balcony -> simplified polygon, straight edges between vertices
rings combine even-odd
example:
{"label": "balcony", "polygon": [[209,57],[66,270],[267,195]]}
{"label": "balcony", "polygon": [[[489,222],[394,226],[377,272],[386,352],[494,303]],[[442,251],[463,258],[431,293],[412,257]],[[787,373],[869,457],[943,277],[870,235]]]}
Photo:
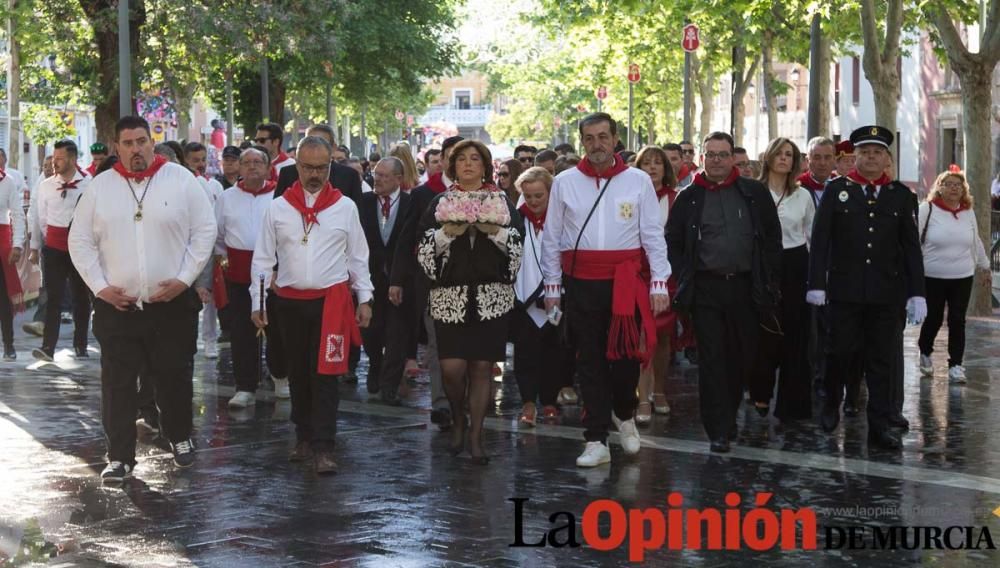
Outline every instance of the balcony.
{"label": "balcony", "polygon": [[485,126],[492,111],[492,105],[474,105],[467,109],[461,109],[448,105],[430,107],[426,113],[417,120],[422,125],[428,125],[437,122],[444,122],[453,124],[457,127],[480,127]]}

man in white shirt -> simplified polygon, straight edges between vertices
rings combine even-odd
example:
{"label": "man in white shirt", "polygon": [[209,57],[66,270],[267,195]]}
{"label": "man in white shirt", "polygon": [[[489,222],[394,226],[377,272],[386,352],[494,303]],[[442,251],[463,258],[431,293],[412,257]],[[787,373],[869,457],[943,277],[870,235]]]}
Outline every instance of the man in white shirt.
{"label": "man in white shirt", "polygon": [[25,237],[25,215],[23,207],[23,195],[15,180],[0,169],[0,264],[3,268],[0,272],[0,324],[4,348],[4,361],[12,361],[16,359],[14,344],[13,316],[16,311],[24,311],[24,298],[17,266],[22,257]]}
{"label": "man in white shirt", "polygon": [[146,372],[154,381],[155,400],[160,412],[160,433],[169,441],[177,467],[190,467],[195,460],[192,439],[192,377],[200,303],[191,286],[210,258],[217,233],[212,207],[198,183],[187,169],[155,155],[148,122],[138,116],[120,118],[115,127],[117,152],[121,160],[94,180],[94,187],[81,198],[68,239],[74,265],[96,296],[94,332],[101,346],[102,420],[107,440],[109,464],[101,474],[106,484],[130,477],[135,464],[137,396],[136,385],[140,372]]}
{"label": "man in white shirt", "polygon": [[[666,281],[670,274],[660,209],[651,180],[641,169],[629,168],[613,150],[619,141],[616,122],[606,113],[594,113],[580,121],[581,141],[587,156],[573,169],[562,172],[553,183],[542,242],[542,261],[547,311],[554,320],[555,308],[565,309],[570,335],[578,354],[578,369],[585,408],[585,450],[576,460],[577,467],[593,467],[611,461],[606,442],[611,422],[617,423],[622,445],[628,455],[637,453],[641,444],[634,417],[640,360],[644,364],[655,351],[656,335],[653,317],[669,307]],[[641,276],[643,257],[647,258],[651,280],[644,280]],[[639,346],[640,330],[645,330],[645,346]],[[560,307],[564,285],[567,303]]]}
{"label": "man in white shirt", "polygon": [[[253,308],[250,297],[250,285],[259,286],[259,280],[251,277],[251,264],[255,243],[260,233],[264,215],[273,200],[276,183],[268,179],[270,160],[266,153],[254,148],[247,148],[239,156],[240,181],[230,190],[225,191],[219,198],[216,208],[218,232],[214,253],[220,258],[219,265],[224,267],[228,304],[226,310],[229,318],[232,362],[237,391],[228,404],[233,408],[245,408],[254,404],[259,375],[256,330],[250,318]],[[289,399],[288,382],[287,378],[275,378],[275,395],[279,398]]]}
{"label": "man in white shirt", "polygon": [[283,149],[282,143],[284,134],[281,126],[275,123],[262,123],[257,125],[257,131],[254,140],[255,143],[267,149],[271,162],[271,181],[277,181],[281,170],[285,167],[295,164],[295,159],[291,158]]}
{"label": "man in white shirt", "polygon": [[[208,155],[207,147],[198,142],[189,142],[184,147],[184,163],[195,175],[209,199],[214,209],[218,199],[223,194],[223,188],[220,182],[207,175]],[[214,359],[218,358],[218,350],[217,343],[219,332],[219,319],[218,310],[210,290],[206,288],[196,287],[196,291],[204,305],[201,316],[201,335],[204,346],[205,358]],[[210,272],[219,270],[218,266],[213,263],[206,266],[205,270]],[[214,274],[208,274],[209,281],[214,280]]]}
{"label": "man in white shirt", "polygon": [[[273,200],[263,219],[261,232],[255,244],[251,274],[255,279],[263,274],[266,288],[272,285],[272,270],[278,265],[273,286],[277,297],[275,303],[288,362],[292,407],[292,420],[296,427],[297,444],[290,456],[290,461],[303,461],[313,457],[316,473],[336,473],[337,465],[333,458],[339,397],[337,376],[347,373],[350,348],[361,344],[360,327],[367,327],[372,315],[371,305],[373,288],[368,269],[368,249],[356,206],[328,182],[332,148],[326,140],[316,136],[306,136],[298,144],[298,181],[278,199]],[[251,316],[258,329],[268,325],[267,310],[255,309]],[[260,306],[260,285],[256,282],[249,287],[253,306]],[[359,304],[355,313],[351,297],[352,291],[357,295]]]}
{"label": "man in white shirt", "polygon": [[32,233],[29,259],[33,263],[38,264],[40,251],[46,283],[47,299],[42,346],[32,351],[35,359],[52,362],[58,340],[61,321],[61,308],[68,280],[73,309],[74,333],[73,345],[76,358],[86,358],[91,307],[86,285],[71,260],[67,241],[69,230],[77,204],[86,191],[91,179],[77,165],[78,150],[75,143],[69,140],[62,140],[55,144],[53,159],[55,174],[41,183],[33,205],[35,212],[31,215],[37,218],[38,230]]}

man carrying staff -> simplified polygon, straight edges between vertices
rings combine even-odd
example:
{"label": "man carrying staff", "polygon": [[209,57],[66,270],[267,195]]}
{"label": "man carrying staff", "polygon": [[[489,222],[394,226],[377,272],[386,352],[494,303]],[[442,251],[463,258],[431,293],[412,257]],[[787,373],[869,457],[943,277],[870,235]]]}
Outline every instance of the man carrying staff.
{"label": "man carrying staff", "polygon": [[[280,198],[273,200],[264,216],[261,232],[255,245],[251,274],[254,281],[250,287],[253,307],[260,306],[260,278],[263,274],[265,288],[270,287],[273,267],[278,266],[274,286],[276,294],[275,306],[287,357],[292,404],[292,420],[296,427],[297,444],[289,457],[290,461],[303,461],[313,457],[316,473],[336,473],[337,465],[333,458],[339,397],[337,376],[347,373],[350,348],[361,345],[360,327],[367,327],[371,319],[373,290],[368,268],[368,248],[356,206],[328,182],[332,148],[325,139],[308,135],[299,142],[296,165],[300,179]],[[256,309],[251,316],[258,329],[268,325],[267,312]],[[360,303],[355,313],[351,296],[353,290]]]}

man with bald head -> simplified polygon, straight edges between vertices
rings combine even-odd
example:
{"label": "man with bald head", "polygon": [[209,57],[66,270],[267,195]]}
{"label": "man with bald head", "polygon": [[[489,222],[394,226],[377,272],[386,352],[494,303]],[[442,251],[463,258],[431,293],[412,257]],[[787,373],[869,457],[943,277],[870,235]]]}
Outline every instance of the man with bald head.
{"label": "man with bald head", "polygon": [[[352,168],[332,159],[329,179],[332,185],[357,205],[360,201],[362,190],[361,176]],[[283,168],[279,173],[274,196],[278,198],[299,179],[298,169],[294,168]],[[328,142],[335,149],[336,143],[334,131],[328,124],[315,124],[309,128],[306,135],[319,137]]]}
{"label": "man with bald head", "polygon": [[398,158],[388,157],[378,162],[373,171],[374,191],[363,194],[359,211],[369,250],[369,270],[375,290],[372,324],[363,333],[364,347],[370,361],[367,385],[370,394],[380,393],[382,401],[392,405],[399,405],[398,389],[404,369],[408,347],[408,335],[388,330],[409,329],[413,324],[410,317],[412,310],[405,309],[400,303],[390,301],[389,290],[392,265],[404,226],[418,212],[411,205],[411,195],[400,190],[404,173],[403,163]]}

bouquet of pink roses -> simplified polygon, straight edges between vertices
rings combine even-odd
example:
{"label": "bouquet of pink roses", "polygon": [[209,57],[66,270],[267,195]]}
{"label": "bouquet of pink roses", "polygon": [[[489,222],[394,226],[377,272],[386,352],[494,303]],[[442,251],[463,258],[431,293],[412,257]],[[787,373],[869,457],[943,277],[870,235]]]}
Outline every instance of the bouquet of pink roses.
{"label": "bouquet of pink roses", "polygon": [[471,192],[455,191],[449,191],[439,200],[435,210],[435,220],[442,224],[454,223],[463,224],[471,224],[477,221],[481,204],[480,197]]}
{"label": "bouquet of pink roses", "polygon": [[478,210],[477,222],[479,223],[502,226],[507,226],[510,222],[510,215],[506,199],[502,193],[498,191],[484,192],[480,195],[482,200]]}

